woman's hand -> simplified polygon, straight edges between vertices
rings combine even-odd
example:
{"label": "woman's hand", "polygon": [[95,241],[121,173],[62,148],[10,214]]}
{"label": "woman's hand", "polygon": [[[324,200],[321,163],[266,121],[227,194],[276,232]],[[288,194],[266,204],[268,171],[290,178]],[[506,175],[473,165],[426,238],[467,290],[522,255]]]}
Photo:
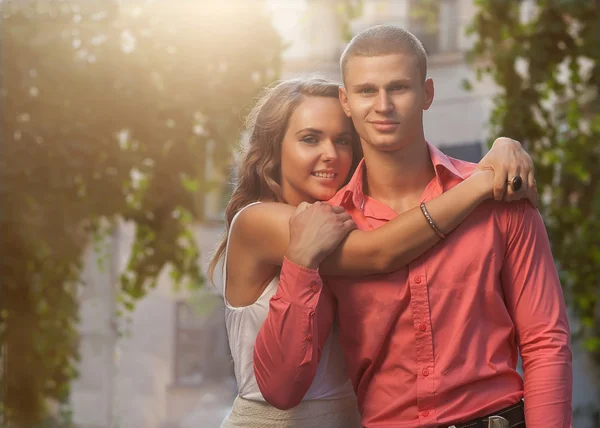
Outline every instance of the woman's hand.
{"label": "woman's hand", "polygon": [[356,225],[349,214],[340,206],[332,206],[323,202],[316,202],[312,204],[302,202],[290,219],[290,243],[286,255],[288,259],[299,265],[316,270],[322,261],[335,249],[351,230],[355,229]]}
{"label": "woman's hand", "polygon": [[[477,167],[478,170],[491,170],[494,172],[493,195],[494,199],[500,201],[512,201],[526,198],[537,208],[539,200],[534,174],[533,162],[528,153],[524,150],[519,142],[509,138],[501,137],[494,141],[492,148],[480,162]],[[513,189],[512,181],[516,176],[520,176],[522,180],[521,188],[518,190]]]}

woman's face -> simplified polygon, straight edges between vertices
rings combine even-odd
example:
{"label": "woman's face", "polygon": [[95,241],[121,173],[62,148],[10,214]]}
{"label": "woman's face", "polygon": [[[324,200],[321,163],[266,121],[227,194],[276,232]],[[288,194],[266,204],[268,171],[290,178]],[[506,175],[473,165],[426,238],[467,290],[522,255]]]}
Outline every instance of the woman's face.
{"label": "woman's face", "polygon": [[292,114],[282,144],[281,175],[282,195],[289,204],[296,205],[304,201],[311,203],[317,201],[330,199],[344,183],[351,167],[353,155],[352,148],[353,130],[351,122],[345,115],[337,98],[306,96]]}

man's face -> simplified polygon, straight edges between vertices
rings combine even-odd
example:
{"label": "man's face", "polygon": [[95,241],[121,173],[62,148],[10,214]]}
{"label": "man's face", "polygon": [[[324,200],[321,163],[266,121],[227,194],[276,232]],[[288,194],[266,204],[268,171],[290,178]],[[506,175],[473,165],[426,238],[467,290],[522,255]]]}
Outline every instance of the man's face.
{"label": "man's face", "polygon": [[346,65],[344,80],[345,86],[340,89],[340,100],[346,114],[352,118],[356,129],[363,141],[363,148],[367,151],[369,146],[382,151],[395,151],[422,137],[423,129],[422,117],[423,111],[429,108],[433,100],[433,82],[430,78],[423,82],[415,57],[408,54],[393,54],[384,56],[368,57],[352,57]]}

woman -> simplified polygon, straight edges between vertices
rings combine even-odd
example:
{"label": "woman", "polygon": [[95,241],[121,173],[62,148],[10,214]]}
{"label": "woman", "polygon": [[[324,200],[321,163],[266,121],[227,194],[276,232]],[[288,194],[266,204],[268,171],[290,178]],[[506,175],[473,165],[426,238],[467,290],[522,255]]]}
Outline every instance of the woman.
{"label": "woman", "polygon": [[[351,122],[344,114],[338,102],[338,85],[319,79],[285,81],[267,90],[248,117],[249,142],[239,169],[238,183],[226,210],[226,233],[210,265],[209,272],[211,277],[219,259],[224,258],[223,278],[227,328],[239,392],[230,415],[221,427],[288,427],[292,428],[315,427],[347,428],[360,427],[360,420],[352,387],[346,375],[335,328],[324,348],[315,379],[299,405],[289,410],[279,410],[265,402],[254,375],[252,355],[256,336],[268,313],[269,301],[277,291],[278,271],[289,245],[289,220],[297,205],[330,199],[344,184],[361,157],[360,146]],[[343,228],[323,228],[323,240],[327,245],[300,255],[308,260],[320,259],[328,255],[320,265],[322,271],[329,274],[360,275],[393,271],[406,264],[434,245],[439,239],[417,207],[404,213],[388,224],[374,231],[351,231],[355,226],[349,215],[333,208],[328,216],[316,218],[324,223],[338,222]],[[447,233],[453,229],[482,201],[492,197],[494,171],[480,171],[427,204],[427,209],[441,230]],[[526,176],[531,170],[526,154],[518,160],[521,173]],[[536,193],[523,191],[510,196],[516,199],[529,195],[535,204]],[[299,258],[297,245],[293,250]]]}

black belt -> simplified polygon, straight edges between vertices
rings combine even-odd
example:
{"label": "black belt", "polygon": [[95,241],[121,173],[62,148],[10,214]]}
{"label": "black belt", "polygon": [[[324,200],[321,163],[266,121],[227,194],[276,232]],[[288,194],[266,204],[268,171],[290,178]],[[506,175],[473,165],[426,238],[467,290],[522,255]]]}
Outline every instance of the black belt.
{"label": "black belt", "polygon": [[[525,428],[524,404],[522,400],[516,404],[491,414],[481,418],[476,419],[466,422],[453,425],[446,425],[438,428],[489,428],[496,427]],[[492,421],[505,419],[508,423],[504,422],[504,426],[501,422],[493,422],[490,426],[490,417]]]}

